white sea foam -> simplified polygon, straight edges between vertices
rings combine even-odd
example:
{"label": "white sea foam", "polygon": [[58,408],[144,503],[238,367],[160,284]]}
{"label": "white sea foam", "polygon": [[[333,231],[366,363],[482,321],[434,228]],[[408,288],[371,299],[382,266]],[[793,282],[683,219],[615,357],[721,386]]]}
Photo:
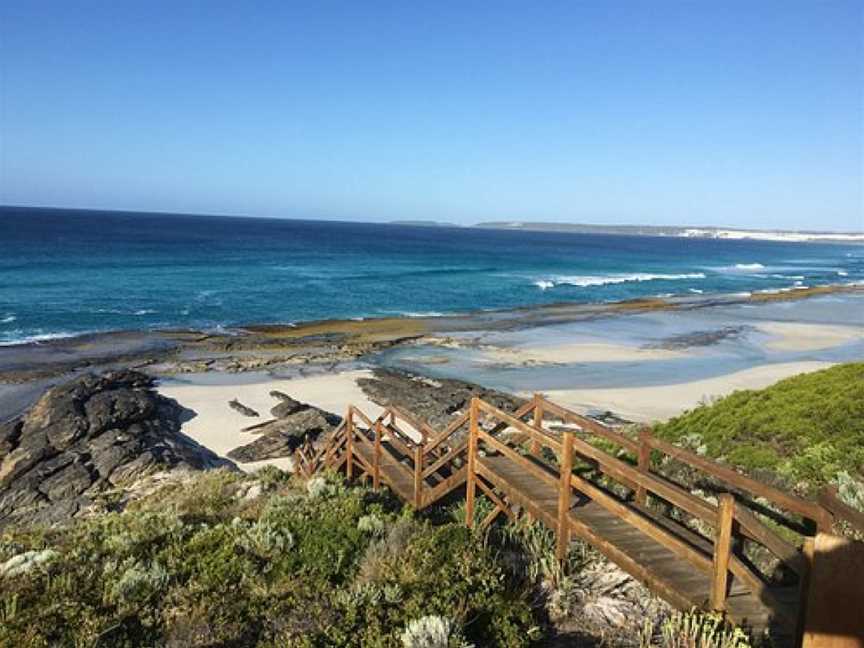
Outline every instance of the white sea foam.
{"label": "white sea foam", "polygon": [[785,279],[798,280],[802,280],[806,277],[803,275],[797,275],[775,274],[771,274],[770,277],[772,278]]}
{"label": "white sea foam", "polygon": [[404,312],[400,313],[402,316],[410,318],[417,318],[438,317],[442,317],[443,313],[435,311],[427,311],[423,312]]}
{"label": "white sea foam", "polygon": [[550,280],[538,280],[533,283],[543,290],[547,290],[558,285],[569,285],[579,287],[590,287],[635,282],[642,282],[659,280],[668,281],[691,279],[703,279],[707,276],[701,272],[696,273],[670,274],[637,273],[620,275],[597,276],[591,275],[557,276]]}
{"label": "white sea foam", "polygon": [[0,319],[0,323],[6,324],[7,323],[11,323],[15,321],[17,319],[15,315],[8,315]]}
{"label": "white sea foam", "polygon": [[837,272],[838,276],[840,276],[844,277],[848,276],[848,272],[842,270],[838,270]]}
{"label": "white sea foam", "polygon": [[9,346],[32,343],[39,344],[37,343],[58,339],[70,338],[80,334],[65,332],[53,333],[37,334],[8,339],[6,340],[0,340],[0,346]]}
{"label": "white sea foam", "polygon": [[142,309],[135,311],[135,313],[134,314],[139,316],[143,315],[152,314],[156,313],[156,311],[152,309]]}
{"label": "white sea foam", "polygon": [[751,271],[764,270],[765,266],[762,264],[757,262],[755,263],[740,263],[733,266],[734,269],[740,271]]}
{"label": "white sea foam", "polygon": [[688,288],[689,292],[696,294],[703,294],[704,291],[700,289],[692,288]]}

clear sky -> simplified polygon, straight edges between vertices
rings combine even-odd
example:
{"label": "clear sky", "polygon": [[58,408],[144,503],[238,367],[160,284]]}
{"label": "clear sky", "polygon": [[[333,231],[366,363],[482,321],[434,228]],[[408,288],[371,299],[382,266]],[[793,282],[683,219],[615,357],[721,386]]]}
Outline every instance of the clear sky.
{"label": "clear sky", "polygon": [[394,1],[160,2],[0,0],[0,111],[0,203],[362,220],[430,219],[469,223],[488,219],[840,229],[864,229],[864,44],[864,3],[860,0],[507,2]]}

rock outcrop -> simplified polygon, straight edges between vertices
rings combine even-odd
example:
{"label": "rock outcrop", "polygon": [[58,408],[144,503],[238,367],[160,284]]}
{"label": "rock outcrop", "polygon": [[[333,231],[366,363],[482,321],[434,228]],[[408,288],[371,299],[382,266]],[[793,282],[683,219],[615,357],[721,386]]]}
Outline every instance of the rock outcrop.
{"label": "rock outcrop", "polygon": [[24,416],[0,426],[0,526],[20,521],[39,524],[63,521],[89,507],[100,492],[128,484],[148,474],[170,470],[196,470],[233,465],[179,432],[183,409],[175,402],[159,395],[153,388],[153,379],[139,372],[125,370],[101,375],[88,374],[48,390]]}
{"label": "rock outcrop", "polygon": [[313,440],[329,433],[342,421],[340,416],[298,401],[282,393],[275,397],[282,401],[271,409],[271,413],[276,419],[266,423],[247,428],[247,430],[260,434],[259,438],[248,444],[233,449],[226,455],[235,461],[251,462],[291,456],[296,448],[307,439]]}
{"label": "rock outcrop", "polygon": [[250,417],[259,417],[259,413],[253,409],[243,404],[236,399],[232,399],[228,404],[230,408],[236,411],[245,416]]}
{"label": "rock outcrop", "polygon": [[398,407],[424,420],[437,429],[443,429],[451,420],[453,415],[468,410],[471,398],[476,396],[505,411],[514,411],[526,401],[510,395],[467,382],[451,379],[433,379],[395,370],[376,368],[373,372],[373,377],[357,379],[357,383],[371,400],[385,407],[391,405]]}

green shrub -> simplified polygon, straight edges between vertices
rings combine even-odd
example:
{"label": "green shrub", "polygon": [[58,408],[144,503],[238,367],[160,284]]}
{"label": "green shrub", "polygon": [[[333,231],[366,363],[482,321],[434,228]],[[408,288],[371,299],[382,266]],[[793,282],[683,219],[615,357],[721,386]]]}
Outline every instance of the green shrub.
{"label": "green shrub", "polygon": [[811,494],[832,481],[843,470],[861,482],[864,469],[864,363],[851,363],[793,377],[761,390],[738,391],[712,404],[702,406],[653,428],[658,436],[702,450],[707,455],[735,465],[763,479],[773,479]]}
{"label": "green shrub", "polygon": [[[281,484],[251,501],[244,494],[259,475],[247,477],[217,471],[141,499],[130,510],[77,521],[61,529],[42,531],[15,530],[0,536],[0,550],[6,561],[20,554],[51,556],[37,567],[0,579],[0,646],[253,646],[271,648],[286,646],[376,646],[399,648],[412,622],[435,615],[448,619],[476,645],[525,647],[537,633],[526,589],[515,586],[497,552],[490,547],[483,534],[469,532],[460,522],[434,526],[416,519],[389,496],[363,488],[347,488],[330,476],[310,486]],[[459,633],[450,632],[448,642],[461,641]]]}

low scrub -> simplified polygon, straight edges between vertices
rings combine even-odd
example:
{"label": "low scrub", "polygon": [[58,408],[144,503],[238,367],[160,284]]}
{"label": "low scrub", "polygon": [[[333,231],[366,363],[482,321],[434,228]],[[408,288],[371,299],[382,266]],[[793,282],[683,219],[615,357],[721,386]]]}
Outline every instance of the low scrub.
{"label": "low scrub", "polygon": [[432,526],[386,496],[364,488],[346,488],[333,477],[296,485],[271,474],[257,484],[255,497],[248,497],[250,478],[217,471],[142,499],[129,510],[80,521],[60,529],[8,531],[0,540],[0,562],[15,568],[0,577],[0,645],[25,648],[40,646],[257,646],[261,647],[370,646],[393,647],[429,645],[527,646],[539,635],[527,585],[513,576],[487,538],[455,522]]}
{"label": "low scrub", "polygon": [[[654,428],[658,436],[686,445],[699,452],[735,465],[760,478],[793,487],[804,494],[812,494],[827,484],[841,485],[838,480],[860,484],[864,477],[864,363],[851,363],[789,378],[765,389],[738,391],[712,404],[703,405]],[[845,483],[846,491],[856,490]]]}

